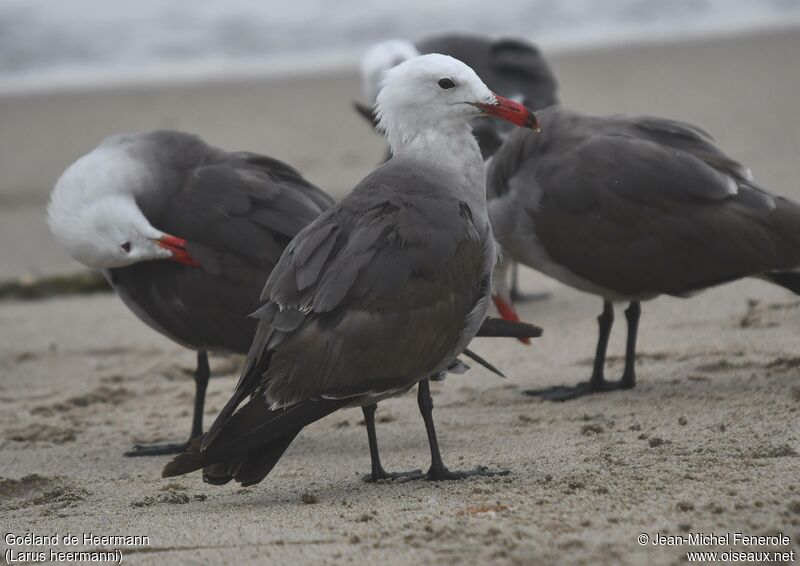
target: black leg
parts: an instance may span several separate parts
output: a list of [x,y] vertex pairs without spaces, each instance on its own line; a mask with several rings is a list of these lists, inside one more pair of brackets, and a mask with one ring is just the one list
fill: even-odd
[[518,263],[513,261],[511,275],[511,280],[510,297],[513,303],[522,302],[531,302],[549,299],[552,294],[548,292],[532,293],[523,293],[519,287]]
[[638,330],[638,325],[641,312],[640,302],[635,301],[630,303],[629,307],[625,311],[628,327],[625,358],[625,366],[623,375],[620,384],[621,388],[628,389],[634,388],[636,384],[635,365],[636,349],[636,345]]
[[496,471],[490,471],[483,466],[467,471],[450,471],[443,463],[440,452],[432,416],[433,402],[429,388],[429,379],[424,379],[418,383],[418,404],[425,424],[429,442],[431,455],[431,467],[426,475],[427,479],[435,481],[461,479],[475,475],[483,476],[506,475],[510,472],[506,470]]
[[363,413],[367,430],[371,462],[371,475],[363,477],[365,481],[377,481],[385,477],[386,473],[382,467],[378,449],[376,432],[374,418],[375,412],[377,408],[377,404],[372,404],[361,408]]
[[628,323],[628,340],[626,352],[626,367],[622,380],[609,382],[604,378],[604,368],[608,343],[614,320],[613,303],[604,300],[603,311],[598,317],[599,332],[597,346],[593,366],[592,376],[588,382],[582,382],[572,387],[564,386],[557,386],[540,390],[530,390],[523,392],[528,395],[540,397],[552,401],[565,401],[577,398],[587,394],[598,393],[633,387],[635,383],[634,365],[636,334],[640,309],[638,302],[633,302],[625,312]]
[[377,404],[373,404],[362,407],[364,417],[367,430],[370,451],[371,463],[371,473],[363,476],[363,480],[367,482],[376,482],[381,480],[392,479],[403,477],[414,479],[423,477],[421,470],[415,470],[410,472],[390,473],[384,470],[381,463],[379,454],[375,424],[375,413],[377,408]]
[[613,304],[608,301],[604,301],[603,306],[603,312],[597,317],[599,327],[598,340],[594,362],[592,375],[589,382],[589,387],[591,391],[601,391],[605,385],[604,370],[608,343],[614,320],[614,313]]
[[203,435],[203,421],[204,405],[207,387],[210,375],[207,351],[197,351],[197,367],[194,375],[196,390],[192,426],[189,439],[185,442],[181,443],[160,444],[154,445],[135,445],[131,451],[126,452],[124,456],[148,456],[177,454],[187,450],[193,439]]
[[196,393],[195,398],[192,426],[190,434],[190,441],[202,435],[203,433],[203,420],[204,406],[207,388],[210,377],[210,369],[208,359],[208,355],[206,351],[199,351],[197,354],[197,368],[195,374]]

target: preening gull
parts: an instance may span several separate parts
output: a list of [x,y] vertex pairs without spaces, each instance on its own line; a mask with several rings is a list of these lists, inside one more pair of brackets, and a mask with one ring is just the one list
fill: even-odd
[[[202,434],[203,407],[209,374],[207,351],[248,352],[257,322],[248,316],[258,306],[260,291],[288,242],[334,201],[326,194],[304,179],[295,169],[273,158],[246,152],[229,153],[206,144],[197,136],[171,130],[113,135],[68,168],[58,180],[48,207],[48,220],[54,236],[75,260],[103,272],[122,300],[143,322],[180,344],[197,351],[196,391],[190,439]],[[187,443],[136,447],[128,455],[176,454],[187,447]]]
[[259,327],[236,391],[207,433],[187,452],[178,456],[164,468],[163,475],[169,477],[202,469],[205,481],[219,485],[234,480],[246,486],[264,479],[303,427],[339,409],[351,406],[364,407],[407,391],[419,383],[418,403],[429,435],[432,461],[427,477],[437,480],[491,473],[483,468],[466,472],[452,472],[443,465],[436,440],[427,377],[449,366],[476,334],[488,307],[495,248],[485,201],[485,171],[479,149],[468,122],[479,115],[494,115],[525,127],[536,128],[536,118],[524,106],[493,94],[467,65],[444,55],[427,55],[408,60],[388,72],[377,104],[379,120],[392,148],[393,157],[361,181],[343,201],[328,209],[290,243],[268,280],[263,293],[264,304],[258,311]]

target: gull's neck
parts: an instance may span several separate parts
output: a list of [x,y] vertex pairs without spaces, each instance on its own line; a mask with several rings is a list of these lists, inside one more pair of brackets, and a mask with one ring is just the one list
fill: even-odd
[[424,162],[439,169],[443,169],[461,181],[460,183],[472,198],[474,203],[481,203],[485,208],[485,175],[484,164],[478,144],[468,123],[464,123],[445,128],[424,128],[413,131],[389,130],[387,136],[393,156]]

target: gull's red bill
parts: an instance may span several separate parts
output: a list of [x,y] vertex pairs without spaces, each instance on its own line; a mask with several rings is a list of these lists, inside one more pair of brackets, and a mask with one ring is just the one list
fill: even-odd
[[193,258],[186,250],[186,240],[167,234],[153,241],[159,246],[170,251],[173,255],[168,259],[182,264],[194,267],[199,267],[200,263]]
[[540,131],[539,121],[534,113],[524,105],[499,95],[495,95],[496,100],[496,104],[476,104],[486,115],[493,116],[510,122],[518,126],[532,129],[536,132]]

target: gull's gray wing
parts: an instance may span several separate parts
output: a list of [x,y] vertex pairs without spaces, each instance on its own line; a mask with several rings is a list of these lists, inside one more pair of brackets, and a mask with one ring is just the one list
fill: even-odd
[[224,273],[227,261],[233,258],[254,263],[264,273],[271,271],[289,241],[333,203],[330,197],[307,181],[298,173],[281,162],[262,156],[238,153],[230,155],[222,162],[203,165],[188,171],[180,188],[167,199],[159,214],[151,221],[156,227],[174,235],[187,239],[189,252],[203,264],[206,271]]
[[326,211],[288,246],[264,288],[265,305],[256,313],[260,325],[237,391],[220,419],[225,419],[244,397],[260,390],[273,406],[283,406],[313,398],[361,398],[409,389],[419,379],[439,369],[457,354],[470,316],[488,292],[490,267],[484,229],[475,226],[471,208],[463,201],[440,189],[448,181],[421,171],[397,167],[392,160],[371,174],[342,202]]
[[[682,294],[737,278],[797,265],[800,230],[790,227],[799,210],[796,203],[768,194],[748,180],[746,170],[719,150],[702,131],[679,122],[617,117],[603,118],[583,117],[556,108],[542,112],[542,138],[515,134],[496,157],[488,177],[497,198],[499,224],[514,224],[516,233],[535,237],[553,261],[596,285],[623,295]],[[507,227],[499,227],[500,239],[515,237]]]
[[124,268],[110,270],[109,278],[123,299],[145,322],[179,342],[194,348],[247,352],[255,330],[255,323],[246,316],[259,306],[259,292],[288,242],[332,203],[330,197],[309,183],[291,167],[268,157],[245,153],[228,154],[207,146],[197,138],[176,132],[153,132],[148,146],[160,180],[157,194],[141,196],[141,209],[156,228],[186,240],[189,254],[200,262],[200,267],[191,267],[163,261],[141,262]]

